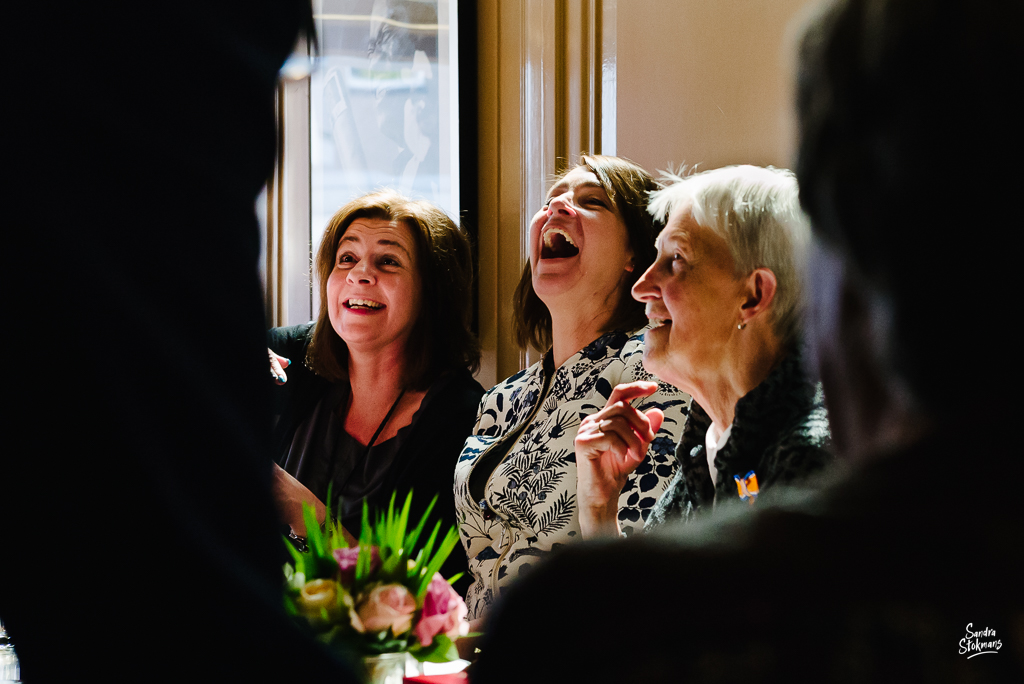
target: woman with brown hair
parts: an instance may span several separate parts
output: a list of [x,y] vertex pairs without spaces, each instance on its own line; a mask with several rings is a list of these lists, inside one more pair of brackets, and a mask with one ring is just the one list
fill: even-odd
[[[320,310],[317,322],[269,331],[269,347],[282,356],[305,361],[289,365],[289,379],[278,388],[275,439],[279,468],[275,468],[277,499],[284,519],[296,536],[305,534],[301,503],[311,503],[323,523],[328,486],[340,500],[337,510],[345,528],[357,534],[364,500],[373,509],[386,506],[394,491],[401,498],[414,488],[413,519],[417,518],[436,493],[438,500],[435,510],[445,527],[456,522],[451,477],[461,447],[472,426],[483,388],[470,376],[479,361],[479,347],[470,327],[472,266],[469,240],[443,211],[427,202],[410,200],[391,191],[381,191],[352,200],[331,217],[315,260],[320,284]],[[458,571],[458,553],[445,571]]]
[[[648,193],[657,187],[650,175],[631,162],[616,157],[588,156],[555,183],[530,228],[530,257],[515,295],[514,330],[519,345],[546,351],[542,361],[498,384],[484,396],[472,435],[467,441],[455,471],[455,495],[462,537],[474,581],[467,596],[471,618],[480,618],[502,588],[542,556],[581,535],[576,502],[576,476],[573,440],[582,419],[602,407],[616,384],[653,379],[642,367],[644,305],[630,298],[630,287],[654,260],[656,230],[647,209]],[[650,445],[645,458],[620,491],[618,517],[625,535],[640,527],[674,473],[672,451],[684,424],[688,396],[664,384],[634,402],[635,407],[663,415],[664,421],[645,436]]]

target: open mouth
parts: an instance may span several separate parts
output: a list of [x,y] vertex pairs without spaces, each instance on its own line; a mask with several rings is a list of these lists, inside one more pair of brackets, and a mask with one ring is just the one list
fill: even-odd
[[547,259],[570,258],[579,254],[579,250],[568,234],[564,231],[558,228],[551,228],[544,234],[540,258]]
[[650,325],[652,330],[671,324],[671,319],[651,318],[649,319]]
[[384,304],[372,300],[353,298],[344,301],[344,306],[349,309],[358,310],[379,310],[385,308]]

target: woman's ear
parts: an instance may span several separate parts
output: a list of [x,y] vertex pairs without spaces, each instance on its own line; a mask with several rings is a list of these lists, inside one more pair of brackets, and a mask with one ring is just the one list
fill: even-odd
[[768,309],[774,301],[778,285],[776,275],[769,268],[758,268],[747,276],[744,287],[745,300],[741,306],[741,323],[745,324],[751,319]]
[[631,255],[628,260],[625,267],[625,271],[632,273],[635,269],[635,260],[633,255]]

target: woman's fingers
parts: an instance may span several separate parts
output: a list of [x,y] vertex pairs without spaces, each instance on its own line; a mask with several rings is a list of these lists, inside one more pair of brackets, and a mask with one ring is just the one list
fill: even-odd
[[664,414],[662,410],[657,408],[652,408],[645,412],[645,416],[647,417],[651,432],[651,438],[652,440],[659,430],[664,420]]
[[652,395],[658,390],[658,386],[657,382],[637,381],[636,382],[619,384],[612,391],[608,399],[607,405],[611,405],[618,402],[629,402],[635,399]]
[[278,355],[268,348],[271,374],[274,379],[276,384],[281,385],[287,383],[287,377],[283,368],[290,366],[290,360],[284,357]]
[[584,419],[581,423],[581,429],[595,429],[594,426],[608,420],[620,419],[625,422],[634,430],[640,438],[648,441],[652,440],[660,425],[660,421],[656,427],[652,427],[650,419],[647,415],[639,411],[623,401],[610,404],[600,411]]
[[[642,413],[622,401],[606,408],[582,421],[575,440],[577,460],[591,460],[595,468],[613,468],[615,477],[628,475],[643,461],[648,447],[660,428],[665,414],[657,408]],[[615,457],[614,462],[604,462],[601,456],[608,452]]]
[[595,423],[578,432],[576,440],[577,461],[581,457],[589,459],[599,459],[603,453],[610,452],[617,457],[615,465],[618,470],[626,466],[631,470],[642,461],[645,451],[643,441],[629,424],[619,416]]
[[[643,459],[646,451],[644,441],[631,424],[619,417],[603,420],[600,429],[603,434],[617,438],[612,440],[612,451],[621,458],[632,462],[629,466],[630,470],[638,465]],[[625,449],[615,449],[621,444]]]
[[613,389],[607,401],[605,408],[585,418],[583,422],[605,419],[611,415],[629,412],[635,412],[637,420],[633,421],[635,426],[642,429],[644,421],[641,414],[630,406],[629,402],[639,398],[650,396],[658,390],[658,384],[654,382],[638,381],[637,382],[620,384]]
[[655,382],[635,382],[619,385],[614,388],[604,408],[582,420],[575,439],[577,471],[577,498],[580,527],[585,539],[600,534],[616,534],[618,530],[618,498],[628,476],[634,472],[646,455],[647,448],[663,421],[663,413],[657,408],[643,413],[632,407],[629,402],[652,394],[659,388]]

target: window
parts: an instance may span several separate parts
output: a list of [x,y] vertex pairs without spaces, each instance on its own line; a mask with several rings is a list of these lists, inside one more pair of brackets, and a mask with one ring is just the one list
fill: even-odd
[[319,295],[309,267],[329,218],[349,200],[378,188],[389,187],[412,197],[431,200],[456,220],[461,214],[460,179],[458,0],[319,0],[313,4],[319,45],[310,70],[302,71],[301,64],[309,52],[304,44],[297,50],[298,69],[285,69],[277,103],[281,141],[278,166],[259,207],[267,246],[261,267],[267,292],[268,322],[272,325],[292,325],[313,319],[319,307]]

